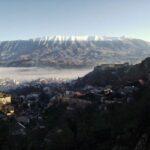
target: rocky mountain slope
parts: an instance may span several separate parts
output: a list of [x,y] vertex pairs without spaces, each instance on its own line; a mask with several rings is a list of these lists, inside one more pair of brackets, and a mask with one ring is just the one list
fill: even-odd
[[[76,85],[77,86],[93,85],[96,86],[114,85],[118,85],[118,86],[126,84],[126,83],[135,82],[141,79],[148,80],[150,77],[150,57],[148,58],[147,58],[140,63],[135,65],[129,65],[128,63],[120,64],[103,64],[99,66],[96,66],[93,71],[88,74],[82,78],[77,80]],[[124,82],[125,81],[127,82]]]
[[15,67],[24,66],[28,67],[33,66],[44,66],[75,67],[90,67],[104,63],[118,63],[127,62],[135,63],[150,55],[150,43],[146,42],[142,40],[123,38],[125,37],[117,38],[104,37],[94,36],[74,36],[70,37],[64,36],[56,36],[50,37],[41,38],[26,40],[10,41],[6,41],[0,42],[0,66],[17,66]]

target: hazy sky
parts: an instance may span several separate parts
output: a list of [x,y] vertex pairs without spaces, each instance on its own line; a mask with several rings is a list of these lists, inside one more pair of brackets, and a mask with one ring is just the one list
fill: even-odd
[[6,40],[25,39],[45,36],[56,35],[96,35],[119,36],[126,36],[144,39],[150,41],[150,0],[0,0],[0,40]]

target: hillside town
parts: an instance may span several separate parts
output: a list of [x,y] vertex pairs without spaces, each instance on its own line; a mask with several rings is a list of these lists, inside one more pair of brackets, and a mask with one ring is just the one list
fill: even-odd
[[[11,128],[9,125],[9,136],[14,137],[20,137],[24,138],[29,136],[29,133],[35,131],[33,130],[43,131],[45,136],[44,139],[43,144],[49,143],[49,139],[46,138],[51,133],[45,133],[49,128],[48,126],[52,123],[48,124],[47,123],[49,117],[51,118],[47,112],[54,110],[56,114],[63,109],[62,113],[67,115],[62,117],[62,119],[67,117],[70,121],[74,120],[75,114],[80,112],[84,112],[90,108],[97,112],[101,114],[106,113],[113,111],[114,107],[121,107],[125,105],[134,105],[137,101],[137,96],[139,92],[144,88],[148,86],[149,79],[145,79],[141,77],[134,81],[132,79],[130,82],[123,79],[122,80],[119,85],[112,82],[106,84],[98,85],[87,84],[86,81],[82,86],[77,82],[81,82],[85,79],[79,79],[72,81],[67,82],[61,81],[55,81],[44,79],[40,79],[35,81],[23,83],[9,81],[1,82],[1,86],[6,86],[5,90],[0,94],[0,120],[11,122]],[[96,72],[98,71],[100,74],[104,71],[108,70],[112,72],[116,70],[129,67],[128,63],[121,65],[105,65],[95,68]],[[62,132],[62,128],[57,128],[58,132]],[[40,148],[41,150],[44,146],[42,144]],[[60,107],[60,111],[56,109]],[[15,147],[19,147],[18,143]],[[114,80],[113,75],[111,80]],[[120,73],[118,70],[116,73]],[[12,88],[10,87],[15,86]]]
[[[15,149],[33,149],[40,150],[53,145],[56,149],[62,147],[65,149],[66,145],[70,147],[67,149],[76,149],[76,145],[85,147],[77,142],[81,141],[87,142],[87,137],[91,138],[91,142],[88,143],[90,147],[92,140],[96,141],[93,136],[102,136],[103,139],[108,133],[116,131],[109,141],[111,142],[114,137],[120,135],[112,118],[118,122],[118,116],[122,123],[120,122],[120,126],[125,126],[124,121],[128,121],[122,116],[129,113],[137,113],[138,110],[131,110],[139,103],[140,93],[149,89],[150,85],[149,70],[148,72],[149,57],[140,64],[132,66],[128,64],[112,65],[104,65],[97,67],[95,67],[93,71],[82,78],[66,82],[62,81],[56,81],[49,79],[39,79],[34,81],[21,83],[9,81],[2,82],[1,86],[4,86],[3,90],[0,94],[0,123],[0,130],[4,131],[5,137],[0,137],[0,141],[2,140],[0,148],[4,149],[12,146]],[[138,72],[141,66],[143,74],[141,74],[141,69],[137,76],[133,77],[135,70]],[[27,139],[31,136],[34,142],[29,144]],[[60,143],[56,144],[53,143],[58,142],[55,136],[58,136],[58,140],[60,137]],[[83,136],[85,139],[78,139],[77,135]],[[109,147],[114,147],[117,145],[112,143]],[[100,119],[101,124],[94,122]],[[107,76],[108,72],[111,75],[108,80]],[[37,137],[36,134],[41,134],[41,138]],[[13,139],[14,146],[9,142]],[[112,123],[108,128],[106,123]],[[69,143],[64,143],[65,137]],[[128,127],[134,130],[135,130],[134,126]],[[61,134],[65,134],[62,140],[61,138]],[[88,130],[88,132],[82,133],[84,130]],[[88,133],[93,135],[88,137]],[[41,142],[42,144],[37,144],[37,142]],[[112,117],[114,113],[118,113]],[[98,129],[98,133],[94,131]],[[105,136],[101,133],[105,132]],[[6,146],[6,142],[10,143]],[[7,127],[8,130],[3,130]],[[108,82],[104,82],[105,79]],[[81,132],[77,131],[81,129]],[[105,77],[102,75],[105,74]],[[140,141],[140,134],[139,139]]]

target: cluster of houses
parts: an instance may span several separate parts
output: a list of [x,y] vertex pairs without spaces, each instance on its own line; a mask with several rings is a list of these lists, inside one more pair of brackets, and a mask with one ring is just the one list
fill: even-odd
[[91,87],[91,89],[85,89],[86,93],[84,97],[87,99],[89,99],[94,103],[96,103],[100,111],[101,110],[108,110],[106,109],[110,106],[108,105],[115,104],[124,104],[131,103],[135,101],[134,97],[134,93],[135,93],[139,90],[138,87],[134,86],[127,86],[116,88],[111,87],[113,86],[108,86],[104,87],[101,87],[97,88]]
[[[41,129],[45,128],[43,114],[47,109],[51,109],[54,106],[62,104],[66,104],[66,111],[70,112],[75,111],[78,109],[84,110],[86,108],[90,106],[94,106],[99,111],[108,111],[108,110],[112,104],[127,104],[131,103],[135,101],[134,93],[138,92],[139,88],[138,86],[133,84],[127,85],[122,85],[115,87],[111,85],[107,85],[102,87],[99,87],[88,85],[82,88],[78,89],[69,88],[67,84],[61,83],[50,83],[44,80],[36,82],[32,82],[23,86],[22,87],[17,94],[13,95],[13,100],[11,95],[0,93],[0,111],[4,113],[7,116],[12,116],[16,122],[16,124],[12,134],[15,135],[21,134],[24,135],[26,134],[26,128],[30,127],[30,128],[34,127]],[[141,86],[145,85],[142,79],[138,81]]]
[[20,82],[18,80],[14,80],[7,78],[3,79],[0,79],[0,91],[8,91],[9,89],[13,89],[20,85]]
[[134,94],[139,91],[139,87],[134,85],[122,86],[121,88],[121,86],[117,88],[110,85],[108,85],[104,87],[96,87],[88,85],[83,88],[79,90],[73,91],[67,91],[69,90],[64,91],[64,93],[56,95],[49,100],[48,107],[52,107],[54,105],[62,103],[67,103],[67,109],[71,111],[72,110],[74,110],[78,108],[83,109],[89,106],[90,105],[96,105],[100,111],[105,110],[112,104],[124,104],[131,103],[135,101]]

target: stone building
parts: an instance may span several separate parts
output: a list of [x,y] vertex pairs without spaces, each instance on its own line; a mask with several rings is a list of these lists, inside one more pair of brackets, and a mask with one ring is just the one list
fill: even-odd
[[12,102],[11,95],[3,93],[0,93],[0,111],[2,112],[8,116],[15,114],[14,113],[14,108],[11,104]]

